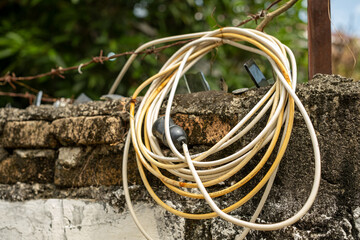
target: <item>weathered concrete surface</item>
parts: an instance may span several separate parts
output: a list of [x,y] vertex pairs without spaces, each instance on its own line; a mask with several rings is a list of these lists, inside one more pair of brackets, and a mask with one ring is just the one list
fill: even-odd
[[69,105],[65,107],[54,108],[50,105],[42,105],[38,107],[32,105],[25,109],[7,108],[0,108],[0,119],[5,119],[8,121],[25,121],[36,120],[53,121],[57,119],[74,117],[89,116],[118,116],[127,119],[128,115],[126,112],[126,106],[128,101],[108,101],[104,102],[100,101],[94,102],[96,101],[85,104],[73,105]]
[[[0,152],[0,166],[4,166],[0,176],[5,179],[0,186],[0,198],[9,201],[23,201],[27,199],[76,198],[92,199],[98,203],[110,204],[121,215],[124,210],[124,197],[120,190],[121,179],[122,139],[128,125],[127,102],[115,101],[111,102],[94,102],[87,105],[72,106],[60,109],[44,106],[37,108],[32,107],[26,110],[8,109],[0,109],[1,119],[5,119],[0,130],[1,138],[6,140],[11,130],[10,126],[40,121],[49,124],[49,136],[56,140],[56,144],[49,148],[42,145],[26,145],[34,149],[52,148],[55,157],[49,161],[53,164],[52,181],[42,182],[38,180],[24,178],[22,174],[14,174],[7,166],[7,159],[19,158],[17,149],[25,147],[14,144],[5,145]],[[309,113],[317,132],[322,158],[322,181],[317,201],[308,214],[293,226],[275,232],[265,232],[251,231],[247,239],[360,239],[360,193],[359,189],[360,175],[360,83],[337,76],[318,75],[311,83],[298,86],[297,93]],[[199,93],[176,97],[172,111],[174,120],[186,130],[190,139],[191,151],[199,151],[207,148],[217,141],[256,104],[267,89],[250,90],[241,96],[216,92]],[[280,221],[294,214],[305,201],[310,191],[313,171],[313,157],[310,139],[301,116],[296,113],[293,133],[270,196],[258,220],[262,223]],[[233,239],[241,233],[241,228],[228,223],[218,218],[199,221],[176,218],[168,212],[165,216],[165,228],[174,233],[172,221],[182,223],[176,228],[180,235],[176,239]],[[172,194],[156,179],[149,177],[161,199],[180,210],[190,212],[205,212],[210,210],[203,201],[192,200]],[[145,203],[154,208],[154,203],[141,185],[133,156],[131,157],[129,173],[132,182],[137,185],[131,190],[135,203]],[[243,196],[253,187],[265,172],[261,170],[256,178],[235,193],[215,200],[222,206],[227,206]],[[243,219],[249,219],[256,206],[260,196],[259,195],[231,214]],[[264,152],[260,152],[249,165],[235,176],[217,188],[222,188],[231,184],[249,171]],[[261,128],[261,124],[253,132],[247,135],[232,148],[219,154],[226,155],[247,143]],[[83,128],[81,124],[87,118],[105,125],[108,119],[113,119],[106,128]],[[12,182],[24,182],[11,185],[7,185],[10,178]],[[161,240],[168,238],[159,235]],[[115,135],[118,131],[120,138]],[[95,132],[87,134],[90,130]],[[58,130],[54,130],[58,124]],[[71,123],[67,122],[70,117]],[[265,166],[266,170],[270,163]]]
[[[118,239],[134,240],[145,239],[139,231],[128,213],[119,214],[114,208],[104,203],[98,203],[88,200],[54,199],[47,200],[35,200],[24,202],[8,202],[0,201],[0,211],[3,217],[0,218],[0,239],[5,240],[13,240],[17,239],[30,240],[44,239],[65,240]],[[143,216],[142,221],[144,228],[148,231],[150,235],[156,239],[165,239],[160,238],[161,234],[171,236],[171,232],[159,231],[161,225],[165,225],[163,216],[165,212],[159,207],[153,207],[146,204],[140,204],[135,206],[135,211]],[[176,239],[171,237],[167,239]]]

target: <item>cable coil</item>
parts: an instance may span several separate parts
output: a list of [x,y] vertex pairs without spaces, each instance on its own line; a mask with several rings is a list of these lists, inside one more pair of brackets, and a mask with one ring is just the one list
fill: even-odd
[[[319,188],[321,167],[319,147],[314,129],[305,109],[295,93],[297,76],[296,60],[291,50],[274,37],[255,30],[230,27],[226,27],[212,31],[175,36],[152,41],[138,48],[129,59],[120,73],[110,91],[112,94],[129,67],[136,57],[138,52],[155,45],[173,41],[188,39],[193,39],[177,51],[163,66],[158,73],[148,79],[139,86],[134,93],[130,102],[130,129],[125,143],[123,159],[123,185],[127,204],[130,212],[137,226],[147,239],[152,239],[143,228],[136,216],[130,199],[127,176],[127,167],[129,150],[131,142],[135,150],[137,166],[142,180],[151,197],[161,206],[172,213],[184,218],[195,219],[206,219],[219,216],[227,221],[245,228],[239,238],[243,240],[250,229],[263,230],[276,230],[293,224],[306,214],[315,200]],[[171,139],[169,128],[170,112],[176,89],[180,78],[196,63],[204,56],[215,48],[225,44],[263,56],[268,59],[276,76],[276,82],[262,98],[222,139],[209,149],[201,153],[190,155],[187,144],[183,143],[181,152],[177,149]],[[315,166],[313,186],[308,198],[300,210],[293,216],[281,222],[269,224],[259,224],[255,222],[262,209],[270,191],[277,172],[278,167],[287,147],[293,126],[295,103],[303,117],[309,132],[315,157]],[[171,190],[183,196],[198,199],[204,199],[214,212],[199,214],[186,213],[176,210],[165,203],[157,196],[147,179],[145,169],[158,178]],[[267,172],[252,190],[232,205],[221,210],[212,199],[234,191],[242,186],[255,176],[265,164],[273,152],[276,156]],[[261,131],[250,143],[228,156],[215,160],[207,160],[209,156],[226,148],[240,139],[269,111],[268,119],[266,125]],[[151,130],[154,122],[159,118],[159,112],[166,96],[168,97],[165,113],[165,133],[168,145],[175,157],[165,157],[157,140],[153,135]],[[236,183],[224,189],[209,193],[205,188],[216,185],[230,178],[238,172],[265,146],[266,151],[256,166],[243,178]],[[228,214],[248,201],[265,186],[266,185],[262,198],[250,221],[238,219]],[[136,98],[144,88],[149,87],[135,114],[135,106]],[[201,194],[186,191],[182,188],[196,188],[200,190]],[[172,174],[173,178],[168,177],[163,174],[164,170]],[[278,150],[274,151],[276,144],[279,144]]]

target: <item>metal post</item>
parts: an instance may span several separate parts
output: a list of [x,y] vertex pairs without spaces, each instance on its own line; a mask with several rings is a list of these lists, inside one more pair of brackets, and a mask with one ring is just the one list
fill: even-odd
[[317,73],[332,74],[331,57],[331,35],[330,12],[330,0],[308,0],[308,59],[309,81]]

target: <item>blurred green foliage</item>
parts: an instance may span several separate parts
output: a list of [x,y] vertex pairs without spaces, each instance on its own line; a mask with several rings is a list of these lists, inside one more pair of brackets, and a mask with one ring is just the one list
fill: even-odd
[[[5,0],[0,2],[0,72],[2,76],[12,71],[18,76],[28,76],[50,71],[52,68],[73,66],[90,60],[103,50],[105,56],[110,52],[120,53],[133,50],[143,43],[161,37],[215,29],[217,24],[224,26],[233,26],[247,18],[248,14],[259,12],[270,4],[271,0],[224,0],[220,1],[210,0],[131,0],[125,1],[63,0],[56,1],[36,0]],[[54,97],[77,97],[82,91],[94,100],[107,93],[127,58],[125,55],[112,62],[107,62],[82,69],[83,75],[76,71],[65,73],[66,78],[46,77],[25,82],[30,86]],[[229,90],[253,86],[242,66],[248,58],[254,58],[267,77],[272,78],[272,70],[265,60],[229,46],[224,46],[214,51],[192,69],[193,72],[202,70],[210,81],[215,81],[222,76],[229,85]],[[300,17],[306,15],[306,8],[300,0],[294,7],[272,21],[265,30],[293,49],[298,62],[300,82],[307,79],[307,60],[306,25]],[[141,82],[158,71],[167,58],[179,47],[174,47],[158,54],[139,57],[130,69],[117,92],[123,95],[130,95]],[[0,107],[10,102],[13,106],[24,107],[29,103],[26,99],[0,97]],[[25,93],[28,89],[18,86],[16,90],[5,84],[0,91]],[[255,28],[257,24],[253,21],[242,27]]]

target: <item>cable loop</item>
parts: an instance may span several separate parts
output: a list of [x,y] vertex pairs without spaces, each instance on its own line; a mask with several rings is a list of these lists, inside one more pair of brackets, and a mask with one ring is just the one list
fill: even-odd
[[[230,27],[225,27],[213,31],[175,36],[152,41],[138,48],[136,52],[159,44],[187,39],[193,39],[171,56],[158,73],[143,82],[135,91],[130,101],[130,130],[124,147],[123,164],[123,184],[126,201],[132,216],[137,226],[147,239],[151,239],[141,225],[132,207],[127,180],[127,167],[129,147],[131,143],[136,153],[136,160],[141,178],[148,192],[157,203],[168,211],[181,217],[192,219],[206,219],[219,216],[232,223],[246,228],[239,239],[244,239],[249,229],[266,230],[274,230],[286,227],[294,223],[307,213],[314,201],[320,184],[321,164],[319,147],[314,129],[304,107],[295,93],[297,78],[296,60],[291,50],[274,37],[256,30]],[[221,44],[226,44],[265,57],[270,63],[274,71],[276,82],[253,108],[221,139],[206,151],[191,155],[188,150],[188,146],[184,143],[182,150],[176,148],[172,140],[169,127],[172,105],[179,79],[201,59]],[[315,159],[314,183],[308,198],[301,209],[291,217],[278,223],[264,224],[255,223],[265,203],[274,181],[279,166],[289,142],[294,121],[295,104],[303,116],[312,141]],[[147,178],[149,173],[161,180],[164,185],[176,193],[189,198],[204,199],[214,212],[194,214],[179,211],[168,205],[157,196]],[[217,206],[213,199],[232,193],[250,182],[267,165],[265,172],[254,185],[251,191],[230,206]],[[265,121],[264,117],[268,115],[266,124],[257,135],[244,146],[233,153],[214,160],[209,160],[209,156],[225,149],[241,139],[254,128],[258,128],[261,120]],[[245,221],[227,214],[249,201],[265,186],[265,190],[261,200],[250,221]],[[152,131],[152,125],[159,118],[160,108],[165,105],[164,130],[168,146],[175,157],[166,157]],[[214,186],[226,181],[244,168],[255,156],[262,158],[253,169],[245,176],[234,184],[229,184],[223,189],[209,193],[205,187]],[[135,53],[129,59],[120,73],[118,79],[122,78],[130,65],[137,58]],[[135,115],[136,98],[145,87],[149,87],[138,107]],[[194,193],[182,188],[197,188],[202,193]],[[271,164],[266,164],[271,156],[275,156]]]

